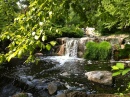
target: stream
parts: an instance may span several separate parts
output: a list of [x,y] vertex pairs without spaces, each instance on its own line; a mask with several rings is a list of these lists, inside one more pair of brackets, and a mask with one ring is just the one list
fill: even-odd
[[[124,91],[127,86],[127,84],[125,84],[129,82],[130,75],[126,75],[122,77],[118,77],[114,78],[114,82],[113,85],[104,85],[92,82],[93,81],[88,81],[84,74],[86,71],[97,70],[106,70],[111,71],[111,65],[115,64],[113,62],[113,64],[102,62],[104,63],[93,63],[89,64],[89,62],[84,60],[80,58],[74,59],[70,58],[67,60],[62,57],[57,56],[55,57],[41,57],[41,59],[38,64],[34,63],[26,64],[22,64],[23,60],[15,59],[13,59],[10,63],[6,64],[3,65],[6,66],[2,69],[1,70],[1,74],[0,81],[1,79],[0,86],[0,97],[10,97],[15,94],[23,92],[27,93],[31,93],[33,96],[34,97],[53,97],[59,94],[66,92],[77,91],[82,91],[87,93],[85,94],[91,94],[104,93],[111,94],[115,93],[124,92]],[[50,82],[54,82],[57,83],[58,87],[57,91],[55,94],[51,95],[48,93],[48,85]],[[63,61],[64,59],[64,63]]]

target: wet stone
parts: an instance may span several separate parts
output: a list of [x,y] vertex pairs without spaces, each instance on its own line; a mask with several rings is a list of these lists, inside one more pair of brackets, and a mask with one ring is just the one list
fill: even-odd
[[57,84],[53,82],[51,82],[48,84],[48,88],[49,94],[54,94],[57,90]]

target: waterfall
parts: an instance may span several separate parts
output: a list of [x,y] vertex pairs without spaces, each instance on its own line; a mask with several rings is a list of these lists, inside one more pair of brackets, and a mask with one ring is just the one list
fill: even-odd
[[[48,61],[55,63],[57,63],[57,66],[61,66],[65,64],[65,63],[69,64],[68,63],[74,64],[72,63],[79,62],[84,62],[84,59],[80,58],[79,59],[77,55],[78,49],[79,39],[77,38],[66,38],[65,44],[63,46],[63,43],[61,47],[64,47],[65,45],[65,54],[61,56],[49,56],[41,58],[39,59],[43,60]],[[59,53],[61,51],[60,49]]]
[[114,61],[114,46],[112,44],[111,56],[111,61]]
[[77,56],[78,42],[78,40],[76,39],[68,39],[66,42],[66,47],[65,56],[72,57],[76,58]]

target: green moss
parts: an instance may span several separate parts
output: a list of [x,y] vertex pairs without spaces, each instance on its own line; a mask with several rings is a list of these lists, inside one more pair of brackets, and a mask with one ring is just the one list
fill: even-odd
[[99,43],[93,42],[88,42],[86,45],[86,49],[87,47],[85,54],[85,56],[83,56],[87,59],[92,60],[106,60],[110,58],[111,48],[111,44],[109,42],[103,41]]

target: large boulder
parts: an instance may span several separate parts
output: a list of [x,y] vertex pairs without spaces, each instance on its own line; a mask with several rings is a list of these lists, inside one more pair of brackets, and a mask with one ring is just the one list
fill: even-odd
[[87,72],[86,71],[85,76],[87,76],[88,80],[102,84],[107,85],[112,85],[112,73],[108,71],[89,71],[91,72]]

